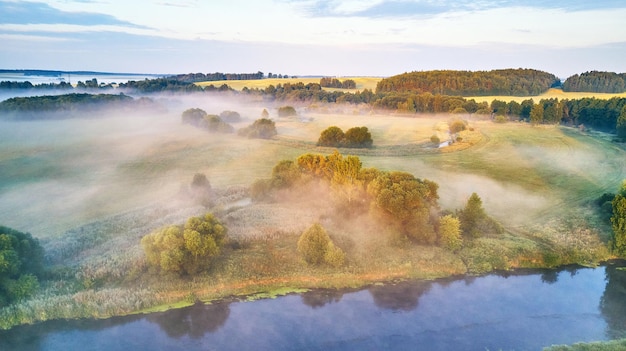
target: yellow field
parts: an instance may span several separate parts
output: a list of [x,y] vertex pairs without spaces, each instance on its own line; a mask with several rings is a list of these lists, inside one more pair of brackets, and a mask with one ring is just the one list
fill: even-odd
[[[236,90],[241,90],[245,87],[251,89],[256,88],[263,89],[271,85],[277,86],[279,84],[289,83],[294,84],[300,82],[305,84],[314,83],[319,83],[321,77],[317,77],[315,78],[276,78],[256,80],[232,80],[214,81],[200,82],[195,84],[203,87],[213,85],[217,87],[226,84]],[[350,78],[356,82],[356,89],[344,89],[326,88],[327,90],[348,91],[354,91],[367,89],[374,90],[376,89],[376,84],[383,78],[379,77],[336,77],[340,80],[343,81]]]
[[542,94],[535,96],[469,96],[464,98],[468,100],[474,99],[477,102],[485,102],[490,103],[494,100],[513,101],[520,103],[524,100],[532,98],[536,102],[542,99],[547,99],[556,98],[560,100],[567,99],[577,99],[594,97],[600,99],[608,99],[616,97],[626,98],[626,92],[622,93],[604,93],[582,92],[565,92],[560,89],[553,88]]

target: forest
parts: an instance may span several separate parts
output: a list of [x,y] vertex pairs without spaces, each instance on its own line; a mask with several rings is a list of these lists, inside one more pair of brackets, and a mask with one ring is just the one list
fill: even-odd
[[434,94],[460,96],[504,95],[515,96],[522,96],[537,95],[553,87],[560,85],[560,81],[555,75],[541,71],[529,69],[506,69],[502,70],[482,71],[454,71],[450,70],[434,71],[419,71],[402,74],[383,79],[377,85],[376,92],[424,93],[429,92]]
[[612,72],[589,71],[581,74],[576,74],[566,79],[562,86],[563,91],[570,92],[587,92],[610,93],[621,93],[626,91],[626,73],[622,73],[620,74]]

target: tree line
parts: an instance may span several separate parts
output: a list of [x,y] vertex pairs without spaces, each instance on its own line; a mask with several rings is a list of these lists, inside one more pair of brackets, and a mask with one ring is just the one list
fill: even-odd
[[331,88],[350,89],[355,89],[356,87],[356,83],[355,81],[351,79],[347,79],[343,81],[340,81],[340,80],[336,78],[325,77],[320,79],[320,86],[323,87]]
[[626,91],[626,73],[621,73],[594,71],[590,71],[580,74],[576,74],[566,79],[562,86],[563,91],[572,92],[587,92],[610,93],[621,93]]
[[149,98],[144,97],[136,99],[123,94],[104,94],[72,93],[71,94],[53,95],[48,96],[14,97],[0,102],[0,112],[3,112],[4,117],[20,119],[42,119],[54,117],[72,117],[78,114],[89,117],[104,107],[109,108],[129,110],[138,110],[160,111],[164,108],[153,100]]
[[434,94],[460,96],[500,95],[517,96],[539,95],[551,87],[560,85],[560,80],[554,75],[546,72],[530,69],[502,69],[504,70],[480,71],[464,71],[442,70],[414,72],[406,73],[383,79],[377,84],[376,92],[403,92],[422,93],[429,92]]

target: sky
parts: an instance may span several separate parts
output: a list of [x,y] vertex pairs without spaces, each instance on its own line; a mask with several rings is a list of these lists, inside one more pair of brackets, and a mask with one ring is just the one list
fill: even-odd
[[466,70],[487,70],[505,68],[531,68],[550,72],[562,78],[592,70],[626,73],[626,0],[555,0],[551,1],[475,0],[223,0],[71,0],[25,1],[0,0],[0,69],[82,70],[121,73],[170,74],[198,72],[250,73],[259,71],[292,75],[361,76],[388,76],[406,72],[439,69]]

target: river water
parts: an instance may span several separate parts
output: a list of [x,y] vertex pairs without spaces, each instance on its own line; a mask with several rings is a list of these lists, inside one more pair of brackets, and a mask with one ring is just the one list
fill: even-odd
[[534,271],[440,280],[431,282],[415,281],[373,286],[361,290],[345,291],[323,290],[251,302],[230,301],[207,305],[198,304],[187,308],[146,315],[114,318],[104,320],[54,321],[0,332],[0,350],[89,350],[108,351],[121,350],[438,350],[540,350],[545,346],[612,339],[626,336],[626,272],[612,264],[594,269],[573,267],[557,271]]

